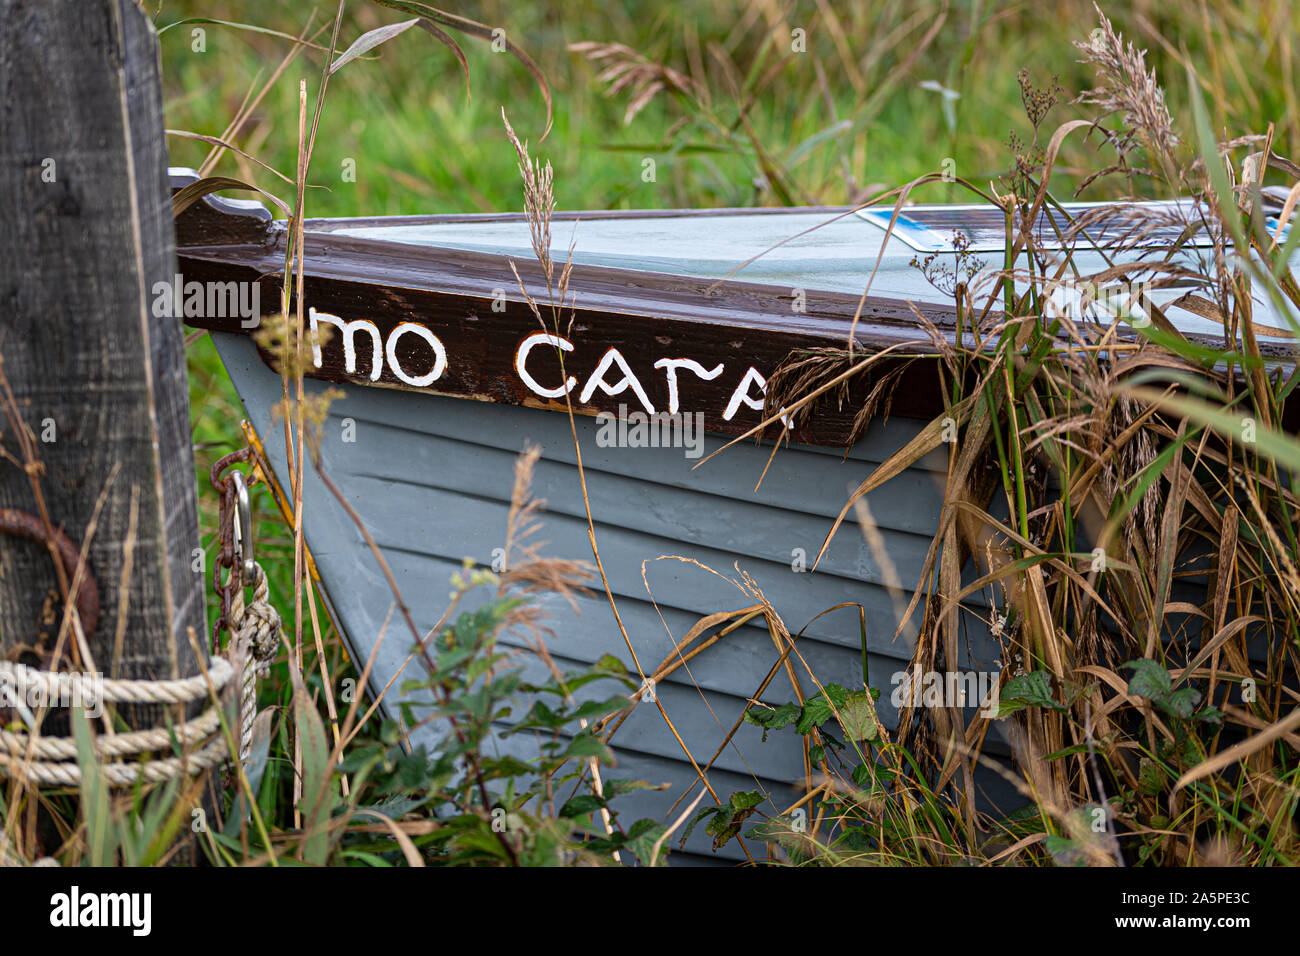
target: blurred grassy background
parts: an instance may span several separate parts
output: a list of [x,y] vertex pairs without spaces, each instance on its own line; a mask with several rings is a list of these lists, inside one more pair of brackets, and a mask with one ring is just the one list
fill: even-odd
[[[775,204],[773,192],[755,185],[759,167],[743,132],[729,141],[711,133],[702,115],[661,94],[626,127],[622,120],[627,97],[606,98],[594,67],[566,46],[579,41],[620,42],[703,83],[720,124],[734,127],[739,114],[722,61],[746,91],[754,90],[747,114],[757,139],[794,183],[800,201],[842,203],[850,198],[845,172],[859,185],[898,184],[954,159],[958,175],[982,183],[1006,171],[1008,133],[1027,133],[1016,74],[1023,68],[1040,88],[1057,76],[1068,100],[1092,84],[1069,41],[1086,39],[1098,22],[1090,0],[1032,3],[852,2],[754,0],[666,3],[618,0],[519,5],[494,0],[448,8],[502,30],[534,58],[553,86],[555,127],[543,145],[544,102],[524,67],[481,40],[462,37],[469,64],[470,99],[456,58],[427,34],[413,29],[332,77],[313,162],[310,215],[331,216],[516,209],[520,205],[515,159],[501,131],[500,108],[506,107],[518,132],[555,166],[558,203],[568,209]],[[1149,51],[1177,118],[1187,97],[1183,55],[1195,65],[1231,134],[1262,131],[1273,120],[1283,147],[1296,136],[1295,23],[1291,4],[1144,0],[1106,8],[1117,29]],[[181,24],[162,36],[168,126],[220,136],[250,89],[264,82],[290,47],[290,41],[214,24]],[[324,53],[310,50],[289,67],[234,139],[242,148],[291,176],[295,160],[299,78],[314,99]],[[193,16],[226,19],[295,34],[331,20],[337,4],[310,0],[156,0],[159,27]],[[344,47],[366,30],[407,17],[364,0],[349,0],[340,42]],[[284,185],[246,161],[229,154],[221,167],[268,188]],[[196,166],[209,152],[205,144],[172,139],[174,162]],[[1092,166],[1090,147],[1072,144],[1065,167]],[[777,61],[790,50],[792,30],[805,30],[807,52]],[[657,182],[640,179],[644,157],[657,159]],[[1047,128],[1081,113],[1066,105],[1049,118]],[[343,182],[340,171],[346,158],[356,162],[356,183]],[[204,53],[192,50],[195,28],[206,31]],[[941,201],[943,188],[923,197]]]
[[[481,40],[460,36],[469,62],[469,91],[456,58],[424,31],[410,30],[332,77],[311,167],[308,217],[520,209],[521,195],[514,154],[500,124],[502,106],[537,157],[553,162],[559,206],[566,209],[699,207],[848,202],[939,168],[949,158],[957,175],[984,186],[1008,171],[1010,134],[1032,138],[1021,101],[1020,70],[1039,89],[1059,81],[1063,101],[1044,123],[1044,140],[1060,122],[1085,114],[1068,102],[1093,83],[1069,41],[1086,39],[1098,22],[1090,0],[1039,3],[723,0],[675,3],[605,0],[528,4],[489,1],[455,6],[452,11],[502,29],[539,64],[554,93],[554,126],[544,143],[545,100],[524,66]],[[1276,125],[1275,149],[1290,156],[1299,131],[1294,62],[1297,28],[1290,3],[1274,0],[1240,6],[1223,0],[1141,0],[1105,8],[1118,30],[1149,51],[1176,119],[1186,116],[1188,62],[1197,70],[1219,130],[1233,137]],[[226,20],[296,35],[331,23],[337,3],[308,0],[144,0],[160,29],[168,127],[220,137],[251,91],[260,90],[293,45],[288,39],[215,23],[177,22],[192,18]],[[310,49],[287,67],[232,139],[241,148],[292,177],[296,163],[299,80],[306,79],[310,103],[319,85],[323,53]],[[190,342],[191,398],[207,529],[215,522],[205,471],[210,460],[240,444],[238,401],[205,335]],[[627,125],[623,121],[629,94],[607,97],[597,68],[567,46],[580,41],[619,42],[690,77],[701,92],[694,100],[659,94]],[[349,0],[339,45],[345,47],[367,30],[407,16],[362,0]],[[1073,137],[1056,168],[1058,197],[1097,165],[1096,143]],[[236,154],[226,153],[217,168],[291,200],[287,185]],[[211,147],[172,136],[172,163],[198,167]],[[277,521],[263,528],[263,553],[291,555]],[[912,198],[934,201],[965,199],[954,186],[934,184]],[[291,580],[292,560],[269,569],[274,587]],[[1086,198],[1105,198],[1124,184],[1116,178]],[[656,160],[655,182],[641,178],[646,158]],[[792,52],[801,30],[807,52]],[[355,183],[343,177],[354,163]]]

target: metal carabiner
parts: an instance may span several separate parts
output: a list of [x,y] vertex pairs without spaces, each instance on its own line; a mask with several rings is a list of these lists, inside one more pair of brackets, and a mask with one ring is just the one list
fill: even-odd
[[233,518],[233,545],[234,557],[241,574],[241,584],[246,586],[252,582],[254,576],[255,556],[249,491],[242,472],[238,470],[232,470],[231,477],[234,485],[236,500],[236,509]]

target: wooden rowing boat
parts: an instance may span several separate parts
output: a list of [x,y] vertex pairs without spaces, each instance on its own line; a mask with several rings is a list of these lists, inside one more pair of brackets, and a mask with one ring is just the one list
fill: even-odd
[[[886,726],[898,719],[887,689],[912,652],[888,583],[895,573],[909,598],[937,525],[948,459],[933,452],[866,497],[886,557],[850,528],[837,536],[813,574],[811,564],[850,490],[943,410],[934,360],[908,361],[957,336],[952,299],[913,264],[931,254],[960,264],[949,243],[954,222],[969,232],[965,263],[1000,261],[1002,213],[970,207],[918,207],[891,225],[891,215],[840,208],[557,214],[551,224],[554,259],[574,262],[562,326],[541,326],[519,285],[547,306],[546,279],[534,256],[528,223],[518,214],[311,220],[305,225],[304,296],[310,323],[335,330],[313,359],[308,392],[342,385],[324,432],[322,463],[382,549],[419,626],[429,626],[443,611],[447,581],[465,557],[490,567],[504,535],[515,458],[528,442],[542,446],[534,490],[545,502],[549,554],[591,558],[568,414],[571,401],[602,558],[630,640],[646,668],[665,659],[701,616],[755,603],[735,582],[747,573],[799,639],[801,654],[821,681],[861,687],[865,662]],[[671,673],[656,692],[691,754],[707,761],[778,658],[771,635],[759,617]],[[184,212],[177,229],[184,283],[261,282],[261,315],[278,311],[286,232],[259,204],[208,197]],[[337,623],[356,659],[367,659],[390,614],[393,596],[355,522],[308,469],[303,530]],[[771,456],[780,423],[704,462],[705,457],[763,424],[766,382],[787,356],[844,349],[852,329],[857,353],[882,357],[852,382],[847,398],[827,398],[792,423],[792,443]],[[210,331],[281,485],[287,483],[283,431],[272,421],[282,382],[250,335],[254,322],[208,302],[185,320]],[[619,775],[672,786],[626,797],[625,818],[662,817],[698,776],[655,707],[639,707],[614,739]],[[806,772],[799,739],[745,725],[719,755],[708,777],[719,794],[758,788],[790,796]],[[554,601],[551,652],[563,667],[628,654],[604,596],[581,598],[579,614]],[[1001,660],[984,597],[974,596],[962,610],[964,670],[988,672]],[[636,442],[628,421],[664,412],[701,424],[678,448]],[[406,664],[410,642],[388,637],[378,652],[371,690],[383,689]],[[1188,337],[1222,341],[1222,329],[1192,312],[1172,310]],[[878,385],[889,390],[890,415],[856,423],[858,409]],[[706,835],[696,832],[676,861],[712,861]],[[793,696],[781,677],[761,697],[775,704]],[[1280,360],[1290,353],[1284,337],[1275,334],[1262,347]],[[1078,253],[1081,269],[1103,265],[1100,251]],[[1008,795],[1004,783],[985,780],[990,800]],[[1179,290],[1161,290],[1152,300],[1171,304]]]

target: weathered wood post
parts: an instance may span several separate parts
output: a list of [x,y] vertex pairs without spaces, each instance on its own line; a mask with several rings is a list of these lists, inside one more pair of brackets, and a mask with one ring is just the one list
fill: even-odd
[[[155,314],[155,283],[172,283],[176,262],[166,166],[158,40],[150,22],[133,0],[0,0],[0,345],[3,368],[43,469],[39,483],[49,521],[78,549],[89,539],[89,566],[99,590],[98,623],[87,637],[96,670],[107,677],[184,677],[198,673],[190,632],[204,645],[203,574],[195,558],[199,537],[182,335],[179,319]],[[58,633],[49,608],[62,611],[61,583],[47,546],[6,533],[0,536],[0,654]],[[29,472],[7,456],[21,458],[20,443],[5,417],[0,416],[6,458],[0,462],[0,506],[41,518]],[[134,721],[153,723],[156,708],[140,707]]]

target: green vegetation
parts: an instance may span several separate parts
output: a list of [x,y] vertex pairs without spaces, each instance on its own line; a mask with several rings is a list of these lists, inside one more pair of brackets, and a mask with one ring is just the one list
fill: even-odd
[[[768,735],[799,734],[809,766],[806,798],[785,808],[756,791],[727,794],[672,821],[618,821],[618,797],[644,783],[586,778],[609,756],[600,736],[636,695],[617,660],[528,688],[495,646],[501,628],[530,625],[530,590],[569,592],[591,569],[530,553],[505,577],[467,568],[454,584],[453,605],[424,648],[436,677],[400,689],[434,703],[407,706],[407,723],[435,720],[448,729],[437,754],[404,751],[396,726],[333,696],[340,681],[363,676],[325,621],[306,620],[292,530],[266,508],[257,530],[273,598],[304,636],[299,664],[281,654],[260,697],[283,716],[260,736],[249,772],[225,783],[226,823],[199,841],[214,862],[393,864],[659,863],[685,829],[701,824],[720,846],[740,835],[769,845],[772,861],[799,864],[1297,864],[1300,596],[1296,439],[1279,424],[1297,378],[1263,374],[1256,344],[1211,351],[1157,324],[1128,347],[1063,322],[1045,308],[1048,262],[1027,234],[1010,234],[1004,275],[980,291],[942,275],[976,347],[939,346],[948,410],[878,474],[944,446],[943,420],[958,428],[942,521],[917,594],[917,672],[954,667],[960,639],[954,605],[978,588],[994,595],[1005,656],[1025,665],[1003,688],[1000,708],[1016,746],[1015,781],[1031,804],[1010,816],[978,813],[969,795],[988,721],[953,708],[907,708],[893,737],[876,718],[877,687],[818,686],[808,698],[755,705],[744,716]],[[1086,1],[1051,5],[727,2],[677,4],[577,2],[550,6],[484,3],[465,13],[519,45],[548,81],[554,120],[546,139],[547,96],[520,58],[455,30],[466,62],[426,32],[409,28],[331,77],[306,178],[307,217],[520,209],[520,158],[536,222],[550,206],[503,130],[500,112],[555,171],[554,197],[561,209],[857,203],[920,179],[913,201],[999,200],[1025,220],[1088,183],[1086,198],[1199,196],[1213,211],[1199,223],[1226,256],[1178,279],[1195,287],[1203,313],[1250,332],[1252,290],[1295,315],[1300,291],[1259,215],[1259,185],[1293,185],[1296,168],[1284,159],[1248,178],[1251,154],[1296,151],[1300,130],[1294,57],[1298,29],[1288,4],[1139,3],[1114,15],[1114,29],[1150,51],[1143,60]],[[293,201],[299,163],[300,79],[310,117],[326,53],[310,48],[288,59],[298,34],[328,48],[335,3],[161,3],[168,126],[233,142],[211,168]],[[86,810],[55,799],[61,859],[159,860],[189,805],[171,789],[127,795],[109,807],[87,758]],[[206,533],[216,526],[216,499],[206,481],[211,461],[243,444],[238,403],[205,334],[189,342],[192,411]],[[521,726],[551,741],[533,761],[484,756],[488,723],[522,690],[543,695]],[[856,359],[846,353],[771,379],[770,409],[797,408]],[[340,51],[369,30],[416,15],[419,4],[350,0],[338,29]],[[521,541],[535,521],[527,491],[532,458],[522,457],[512,512]],[[304,342],[285,326],[277,346],[289,380],[301,374]],[[171,142],[174,164],[203,166],[212,145],[178,135]],[[451,615],[471,588],[496,588],[495,598],[474,614]],[[319,409],[288,405],[306,453]],[[1175,579],[1211,583],[1196,607],[1171,597]],[[599,704],[575,704],[571,691],[591,680],[611,687]],[[963,587],[957,554],[972,556],[980,579]],[[162,838],[142,844],[132,820],[153,820]],[[882,478],[868,475],[840,518]],[[763,601],[772,634],[790,634]]]
[[[773,189],[754,186],[765,174],[759,151],[795,200],[812,203],[845,203],[874,185],[892,188],[954,160],[956,174],[981,185],[1009,171],[1008,135],[1026,133],[1018,71],[1043,88],[1055,75],[1069,99],[1094,85],[1094,75],[1068,44],[1092,31],[1097,19],[1089,0],[1044,5],[883,1],[866,3],[687,2],[579,2],[553,4],[475,3],[456,11],[503,30],[535,60],[554,90],[554,126],[544,143],[545,101],[524,66],[480,40],[465,40],[469,85],[455,58],[429,35],[412,29],[333,76],[313,158],[308,216],[373,215],[520,209],[515,158],[502,133],[499,110],[505,106],[518,133],[554,166],[560,209],[708,207],[783,204]],[[1293,142],[1300,130],[1295,51],[1300,28],[1285,2],[1256,4],[1141,3],[1107,12],[1128,39],[1149,50],[1149,64],[1168,84],[1172,114],[1187,115],[1184,62],[1196,66],[1216,129],[1262,131],[1273,121],[1278,143]],[[221,137],[251,90],[259,90],[291,48],[291,41],[217,25],[181,24],[161,35],[169,127]],[[315,95],[324,54],[310,49],[286,69],[234,137],[236,145],[292,178],[297,160],[298,79]],[[687,78],[695,94],[659,93],[624,126],[630,90],[608,97],[599,62],[567,49],[568,44],[617,42]],[[337,6],[331,2],[277,2],[161,2],[160,26],[201,15],[295,34],[329,24]],[[410,16],[369,3],[349,0],[340,39],[344,48],[366,30]],[[1055,171],[1061,196],[1096,167],[1096,143],[1070,142]],[[247,161],[228,154],[218,170],[284,195],[286,184]],[[172,139],[173,162],[197,167],[210,152],[207,144]],[[918,195],[929,202],[964,199],[946,183]],[[657,159],[657,182],[641,181],[644,157]],[[206,53],[193,53],[190,30],[206,30]],[[356,160],[356,183],[340,178],[347,158]],[[806,53],[792,52],[795,29],[805,30]],[[1121,183],[1105,183],[1094,198],[1118,195]],[[1060,111],[1056,121],[1087,113],[1071,107]],[[328,28],[314,42],[328,45]]]

